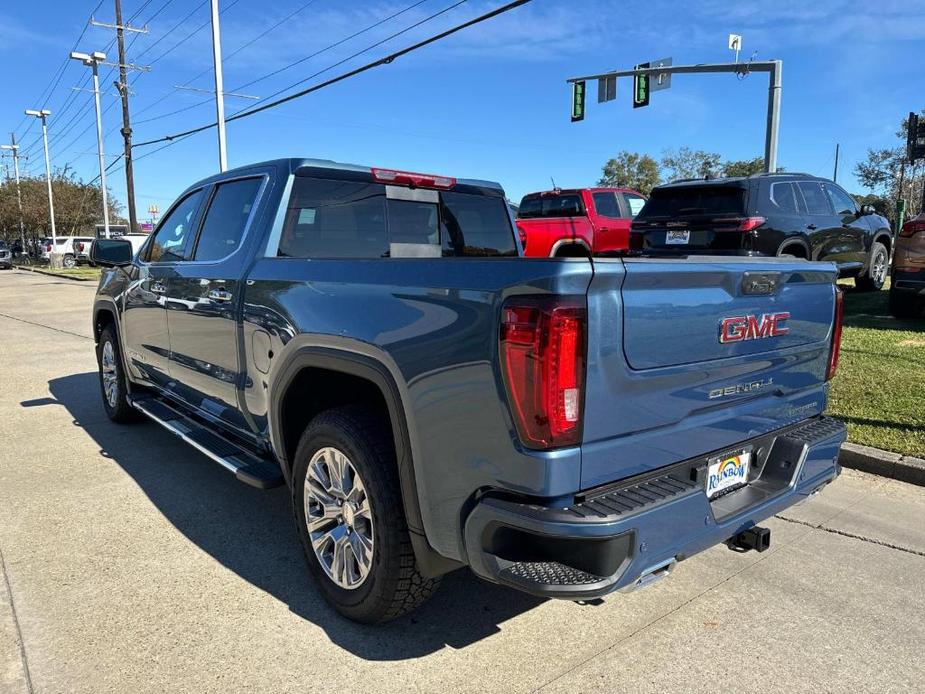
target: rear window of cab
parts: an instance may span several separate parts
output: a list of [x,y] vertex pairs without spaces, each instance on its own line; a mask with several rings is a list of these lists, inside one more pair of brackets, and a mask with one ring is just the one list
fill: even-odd
[[522,219],[568,217],[584,215],[584,208],[582,204],[580,195],[571,193],[562,194],[527,196],[522,199],[517,216]]

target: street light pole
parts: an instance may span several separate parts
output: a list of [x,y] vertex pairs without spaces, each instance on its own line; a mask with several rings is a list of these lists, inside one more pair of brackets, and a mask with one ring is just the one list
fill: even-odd
[[212,33],[215,88],[219,157],[220,171],[224,172],[227,168],[225,120],[221,47],[218,0],[211,0],[211,21]]
[[20,184],[19,162],[19,146],[15,140],[15,134],[11,133],[11,145],[0,145],[0,149],[11,150],[14,164],[15,181],[19,216],[19,223],[21,239],[22,252],[26,252],[26,246],[24,230],[24,224]]
[[51,266],[55,267],[56,247],[56,234],[51,175],[47,130],[47,117],[51,115],[51,111],[46,109],[39,110],[27,109],[24,113],[41,119],[47,186],[49,207],[50,223],[50,227],[52,242],[52,248],[49,254],[49,262]]
[[71,52],[70,57],[81,62],[85,65],[91,67],[93,76],[93,88],[95,104],[100,180],[103,213],[104,233],[104,238],[110,238],[110,233],[105,165],[105,160],[101,114],[98,69],[99,63],[106,59],[106,55],[101,52],[95,52],[91,55],[77,52]]

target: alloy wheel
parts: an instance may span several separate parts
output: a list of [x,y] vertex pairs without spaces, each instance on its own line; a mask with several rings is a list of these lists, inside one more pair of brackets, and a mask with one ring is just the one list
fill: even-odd
[[309,462],[304,484],[304,510],[308,533],[316,558],[329,578],[340,588],[351,590],[359,587],[366,580],[372,566],[374,539],[371,510],[365,487],[355,467],[343,452],[333,447],[324,447],[317,451]]
[[119,393],[118,374],[114,348],[112,342],[106,341],[103,346],[101,356],[101,373],[105,396],[108,404],[111,408],[115,408],[118,403]]

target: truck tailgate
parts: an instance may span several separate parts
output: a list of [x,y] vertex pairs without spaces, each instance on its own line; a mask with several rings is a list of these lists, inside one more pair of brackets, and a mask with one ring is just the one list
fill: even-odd
[[724,448],[821,413],[823,406],[835,300],[836,266],[790,259],[701,257],[680,259],[594,259],[594,276],[588,294],[589,333],[582,455],[582,487],[588,488]]

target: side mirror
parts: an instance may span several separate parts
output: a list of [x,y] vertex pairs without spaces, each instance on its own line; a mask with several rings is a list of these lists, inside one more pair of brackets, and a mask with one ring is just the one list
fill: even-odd
[[127,240],[117,239],[97,239],[92,244],[90,252],[90,260],[99,265],[105,267],[119,267],[131,264],[134,254],[133,248],[131,242]]
[[868,204],[862,204],[860,210],[860,215],[871,215],[875,213],[875,209],[872,205]]

